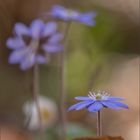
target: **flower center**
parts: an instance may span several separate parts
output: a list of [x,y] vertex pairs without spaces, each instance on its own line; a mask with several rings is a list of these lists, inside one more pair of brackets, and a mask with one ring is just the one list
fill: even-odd
[[98,94],[95,96],[96,100],[101,100],[102,99],[102,95],[100,94]]
[[69,16],[71,16],[75,13],[71,10],[67,10],[68,17]]
[[37,49],[39,46],[39,40],[35,39],[33,39],[30,44],[31,47]]
[[33,54],[38,53],[39,47],[39,40],[35,39],[32,39],[29,45],[28,46],[29,53]]
[[49,112],[45,109],[41,109],[41,116],[43,120],[48,120],[50,116]]
[[88,95],[90,99],[95,100],[107,100],[110,95],[106,92],[104,91],[100,91],[96,93],[92,92],[91,93],[90,91]]

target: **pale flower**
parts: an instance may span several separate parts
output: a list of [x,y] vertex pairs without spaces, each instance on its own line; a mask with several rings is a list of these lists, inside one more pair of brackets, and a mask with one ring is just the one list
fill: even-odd
[[[56,120],[57,116],[57,107],[55,103],[51,100],[43,96],[39,96],[38,101],[40,107],[41,117],[42,124],[43,128],[47,128],[52,126]],[[29,103],[29,101],[25,103],[23,107],[23,111],[26,117],[26,119],[25,123],[28,124],[28,129],[31,130],[36,130],[40,129],[40,121],[39,114],[37,110],[37,107],[35,101],[30,101]]]

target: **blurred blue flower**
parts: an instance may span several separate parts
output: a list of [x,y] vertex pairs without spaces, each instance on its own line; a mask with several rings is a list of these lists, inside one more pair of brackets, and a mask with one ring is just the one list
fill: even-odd
[[20,23],[16,23],[14,29],[15,36],[7,40],[7,47],[13,50],[14,51],[10,54],[9,61],[10,64],[20,64],[20,68],[23,70],[26,70],[30,68],[36,63],[41,64],[45,64],[47,61],[46,53],[54,53],[59,52],[63,50],[63,46],[59,42],[63,39],[63,35],[57,32],[57,24],[54,22],[49,22],[46,24],[42,21],[38,19],[32,22],[30,27],[26,27],[24,24]]
[[117,101],[121,100],[125,100],[122,98],[114,97],[109,95],[107,92],[103,91],[100,91],[96,93],[89,92],[89,95],[85,97],[86,96],[82,97],[84,96],[80,97],[82,96],[78,97],[75,97],[76,100],[80,100],[82,101],[72,106],[68,109],[69,111],[72,110],[79,110],[85,108],[87,108],[89,112],[96,112],[100,111],[103,107],[112,109],[117,110],[124,108],[128,109],[128,106],[120,102]]
[[95,12],[91,12],[81,13],[77,11],[72,10],[64,8],[64,7],[58,5],[54,5],[49,14],[51,17],[61,20],[68,21],[75,21],[91,26],[95,25],[95,20],[93,19],[96,15],[96,14]]

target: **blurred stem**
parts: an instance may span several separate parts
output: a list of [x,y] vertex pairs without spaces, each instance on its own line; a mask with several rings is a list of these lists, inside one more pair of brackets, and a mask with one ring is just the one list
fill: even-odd
[[66,24],[65,26],[64,37],[65,35],[64,40],[64,49],[61,54],[61,66],[60,70],[61,76],[61,80],[60,84],[61,82],[60,91],[60,116],[61,120],[60,118],[61,122],[60,121],[61,125],[61,140],[66,140],[66,128],[67,130],[66,125],[67,124],[66,117],[66,109],[65,105],[66,101],[66,97],[65,82],[65,71],[66,73],[65,66],[65,60],[66,56],[65,58],[67,43],[68,45],[68,37],[70,28],[70,24],[72,23],[68,22],[70,23],[64,23]]
[[37,63],[36,63],[33,68],[33,98],[35,102],[37,110],[39,117],[40,136],[41,140],[47,140],[45,138],[45,134],[42,123],[42,120],[40,107],[38,99],[39,99],[39,67]]
[[101,136],[102,135],[101,126],[101,111],[98,111],[97,114],[97,136]]

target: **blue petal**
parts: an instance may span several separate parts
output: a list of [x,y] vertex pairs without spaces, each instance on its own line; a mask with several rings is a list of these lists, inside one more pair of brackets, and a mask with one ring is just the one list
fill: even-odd
[[48,45],[44,45],[43,48],[44,51],[50,53],[54,53],[61,52],[63,50],[63,46],[59,45],[56,44],[56,45],[51,44],[53,45],[49,44],[46,44]]
[[51,35],[51,39],[50,37],[48,41],[50,43],[58,44],[57,43],[62,40],[64,36],[62,35],[64,34],[58,33],[54,34],[52,37]]
[[80,22],[90,26],[92,26],[96,24],[94,19],[93,19],[96,15],[96,13],[94,12],[90,12],[82,14],[81,14],[78,19],[79,22],[80,20]]
[[28,56],[27,54],[25,58],[24,56],[24,60],[23,58],[21,64],[20,62],[20,67],[22,70],[26,70],[32,67],[35,63],[36,57],[35,59],[35,54],[28,54]]
[[75,110],[73,109],[79,110],[88,106],[94,102],[92,101],[82,101],[84,102],[80,102],[72,106],[67,110],[71,111],[69,110]]
[[64,19],[67,20],[72,20],[70,21],[74,20],[72,21],[77,21],[77,20],[79,17],[80,13],[76,11],[72,10],[66,9],[66,10],[65,14],[66,12]]
[[41,37],[41,33],[42,33],[44,29],[42,29],[46,26],[45,25],[42,20],[36,19],[38,20],[34,20],[31,25],[31,35],[33,38],[37,38],[37,39]]
[[14,38],[9,38],[6,43],[8,48],[13,49],[18,49],[24,47],[25,45],[24,41],[20,38],[18,37]]
[[49,36],[55,33],[57,29],[57,24],[54,22],[50,22],[46,24],[42,33],[42,36],[45,37]]
[[37,55],[36,58],[36,62],[39,64],[45,64],[47,61],[46,57],[41,55]]
[[123,98],[113,97],[109,96],[108,99],[109,100],[113,101],[122,100],[126,100]]
[[105,107],[110,108],[116,110],[120,110],[122,108],[120,107],[119,107],[115,104],[109,101],[101,101],[102,105]]
[[24,48],[22,49],[16,50],[11,53],[9,59],[9,63],[12,64],[16,64],[20,62],[26,53],[26,49]]
[[75,97],[76,100],[91,100],[89,97],[85,96],[86,97],[82,96]]
[[128,109],[129,108],[126,104],[119,102],[115,102],[117,101],[113,102],[111,103],[113,103],[119,107],[125,108]]
[[27,28],[24,24],[20,23],[16,23],[18,24],[15,24],[15,28],[14,29],[15,33],[19,36],[25,35],[29,35],[29,31],[28,26]]
[[96,101],[94,103],[88,107],[88,111],[91,112],[98,112],[101,108],[102,110],[103,106],[100,102]]
[[75,16],[76,18],[78,14],[79,16],[79,13],[65,8],[61,6],[57,5],[53,7],[51,13],[52,17],[67,21],[70,20],[74,20],[75,18]]
[[76,106],[76,110],[79,110],[84,108],[94,103],[95,102],[91,100],[89,101],[84,101],[88,103],[84,103],[77,107]]
[[57,13],[59,11],[64,11],[66,9],[64,7],[59,5],[55,5],[54,7],[53,5],[52,11],[56,12]]
[[63,7],[58,5],[54,5],[56,6],[53,6],[51,13],[52,16],[56,18],[62,18],[66,16],[66,9]]

